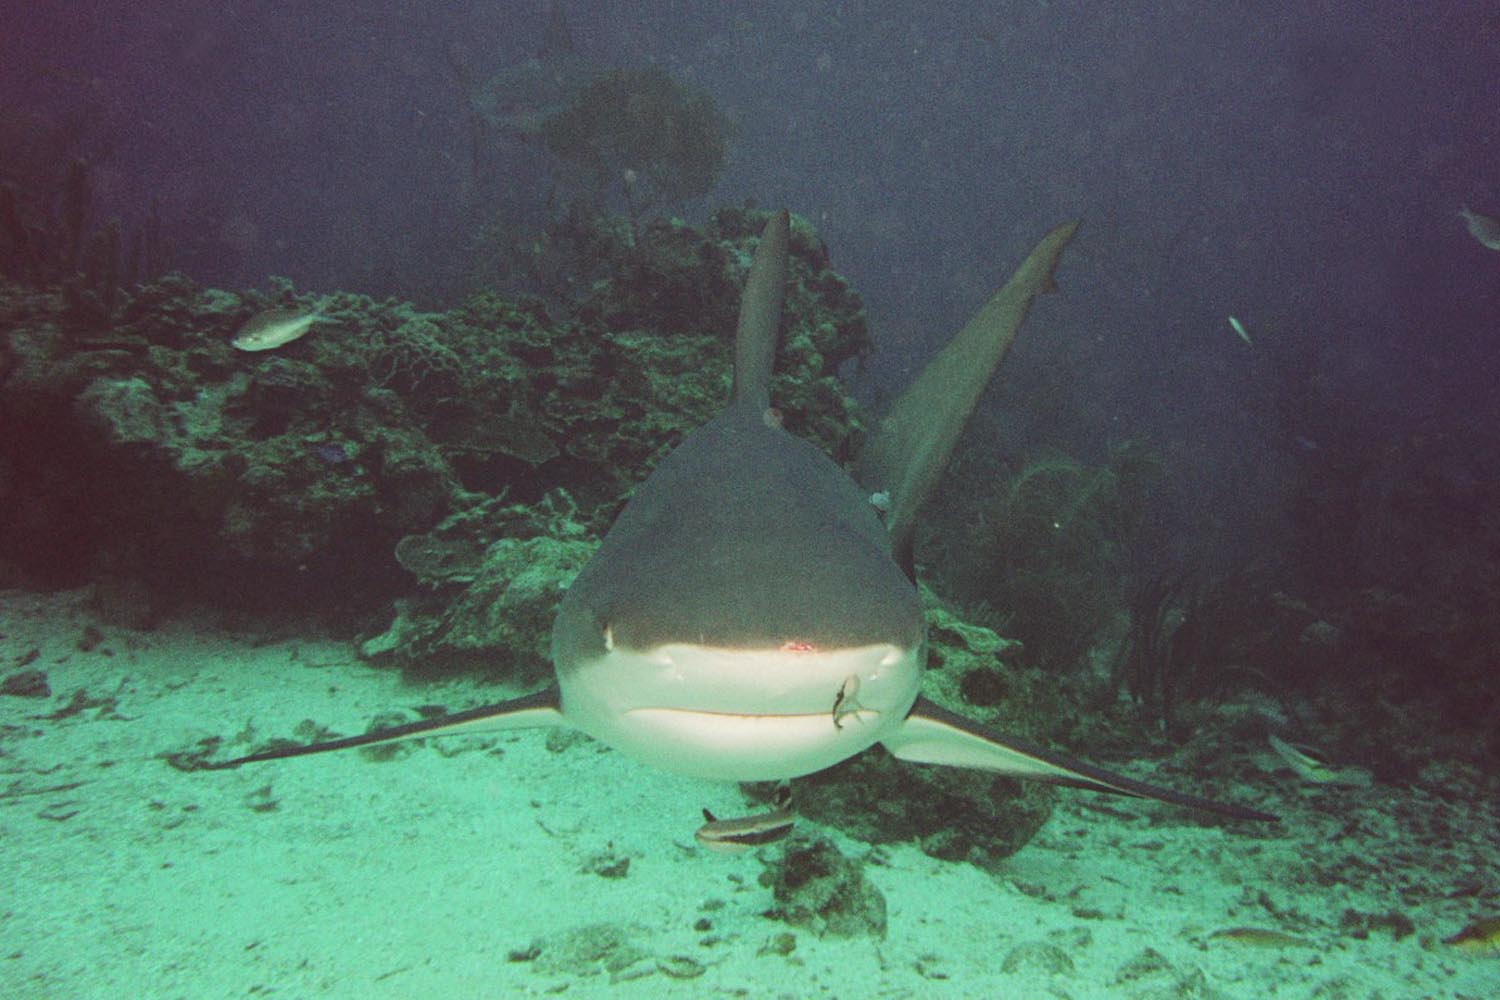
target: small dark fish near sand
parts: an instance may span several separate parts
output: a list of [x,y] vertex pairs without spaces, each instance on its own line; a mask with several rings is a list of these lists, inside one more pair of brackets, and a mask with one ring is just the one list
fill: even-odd
[[323,317],[313,310],[276,308],[263,311],[250,318],[239,330],[231,340],[233,346],[242,351],[261,351],[274,349],[301,338]]
[[790,811],[790,787],[783,786],[777,789],[772,810],[744,817],[720,820],[705,807],[703,813],[706,823],[695,832],[695,840],[706,849],[721,853],[736,853],[784,839],[792,832],[797,817]]

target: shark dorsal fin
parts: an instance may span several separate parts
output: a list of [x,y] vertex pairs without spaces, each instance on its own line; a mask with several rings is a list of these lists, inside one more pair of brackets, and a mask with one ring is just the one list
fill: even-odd
[[769,387],[784,298],[789,238],[789,214],[784,208],[771,216],[764,229],[749,274],[740,309],[736,337],[732,404],[764,410],[769,406]]
[[974,316],[893,404],[860,456],[857,478],[863,489],[890,496],[886,520],[895,559],[911,576],[913,539],[918,512],[934,490],[977,401],[1013,341],[1036,295],[1056,289],[1053,273],[1057,260],[1080,223],[1073,221],[1057,226],[1040,242],[1003,287]]

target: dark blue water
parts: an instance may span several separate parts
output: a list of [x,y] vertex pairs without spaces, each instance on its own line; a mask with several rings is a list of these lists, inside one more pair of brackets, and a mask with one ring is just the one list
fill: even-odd
[[[1492,143],[1500,122],[1500,54],[1483,40],[1497,18],[1486,5],[1259,4],[1240,11],[1189,4],[933,4],[768,2],[751,9],[672,3],[566,8],[578,53],[602,67],[656,64],[711,94],[739,129],[722,183],[686,213],[747,199],[790,206],[813,220],[869,305],[881,349],[870,386],[889,384],[962,321],[1029,241],[1060,218],[1083,216],[1087,229],[1039,332],[1024,341],[1012,374],[1018,393],[1042,370],[1066,369],[1074,419],[1031,432],[1078,451],[1143,431],[1173,442],[1210,492],[1205,465],[1287,435],[1255,410],[1265,392],[1263,356],[1310,358],[1343,395],[1390,421],[1459,417],[1467,424],[1492,422],[1497,258],[1466,237],[1456,213],[1463,204],[1500,213]],[[467,103],[444,55],[454,45],[478,77],[531,58],[542,44],[547,5],[365,3],[303,9],[270,3],[149,5],[36,3],[11,11],[0,47],[0,81],[7,109],[83,119],[89,142],[111,148],[95,182],[103,211],[138,216],[157,197],[182,267],[205,281],[238,286],[285,274],[306,288],[348,288],[444,303],[465,292],[472,232],[494,195],[469,184]],[[543,194],[537,159],[514,153],[510,198]],[[1255,336],[1260,354],[1243,351],[1225,321],[1233,312]],[[1255,468],[1234,472],[1235,491],[1253,485]]]

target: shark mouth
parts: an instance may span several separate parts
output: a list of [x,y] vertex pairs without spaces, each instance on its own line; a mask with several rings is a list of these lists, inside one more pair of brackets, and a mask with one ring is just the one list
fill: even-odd
[[880,740],[900,724],[916,699],[922,651],[884,644],[829,650],[789,643],[777,649],[736,650],[674,642],[643,653],[614,648],[601,658],[559,677],[565,716],[578,728],[639,761],[674,772],[711,779],[742,781],[776,780],[807,774],[831,766]]

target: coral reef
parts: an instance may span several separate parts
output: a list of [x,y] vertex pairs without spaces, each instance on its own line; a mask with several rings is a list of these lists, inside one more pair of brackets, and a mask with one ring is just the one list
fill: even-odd
[[1125,553],[1141,522],[1150,495],[1161,475],[1154,453],[1141,444],[1129,443],[1116,447],[1105,466],[1089,467],[1062,454],[1035,457],[1003,484],[973,484],[974,494],[988,497],[981,509],[982,522],[942,550],[941,582],[962,604],[975,609],[1024,644],[1027,663],[1057,671],[1075,669],[1122,609]]
[[[584,538],[607,525],[631,488],[686,432],[712,415],[727,393],[734,311],[759,219],[754,211],[721,212],[707,232],[662,223],[590,291],[575,315],[555,319],[539,301],[483,294],[440,314],[346,293],[312,297],[279,282],[266,294],[200,289],[177,275],[140,287],[101,327],[81,331],[69,322],[67,298],[57,286],[0,285],[0,503],[0,558],[12,577],[49,585],[123,579],[164,601],[201,600],[246,611],[306,608],[364,627],[395,597],[411,595],[410,564],[425,578],[436,571],[400,539],[427,534],[456,514],[437,539],[452,546],[460,534],[482,554],[518,517],[497,515],[488,503],[533,504],[562,488],[577,506],[552,524],[559,529],[558,572],[571,565]],[[827,254],[802,222],[778,390],[788,425],[835,454],[845,453],[858,429],[857,409],[833,376],[836,366],[867,347],[862,310],[842,280],[826,271]],[[310,335],[274,351],[246,354],[228,343],[247,318],[271,306],[316,310],[321,319]],[[521,598],[514,572],[494,568],[480,582]],[[441,633],[452,640],[475,627],[456,611]],[[690,284],[708,290],[685,300]]]
[[485,554],[482,568],[461,590],[397,601],[397,619],[386,632],[361,644],[361,654],[372,659],[393,658],[426,671],[439,671],[454,666],[477,667],[529,685],[550,677],[549,639],[557,605],[568,583],[582,568],[595,548],[592,542],[542,536],[523,540],[503,536],[492,542]]
[[781,858],[770,866],[764,880],[772,886],[775,905],[769,914],[794,926],[806,927],[818,936],[851,937],[864,936],[885,937],[887,923],[884,895],[864,877],[861,864],[844,857],[827,838],[798,839],[788,844]]
[[155,202],[131,230],[118,218],[101,219],[94,192],[96,168],[108,159],[114,143],[89,126],[90,115],[82,111],[51,121],[0,110],[0,276],[36,287],[55,287],[63,297],[69,327],[94,330],[105,326],[137,285],[163,274],[170,253]]

